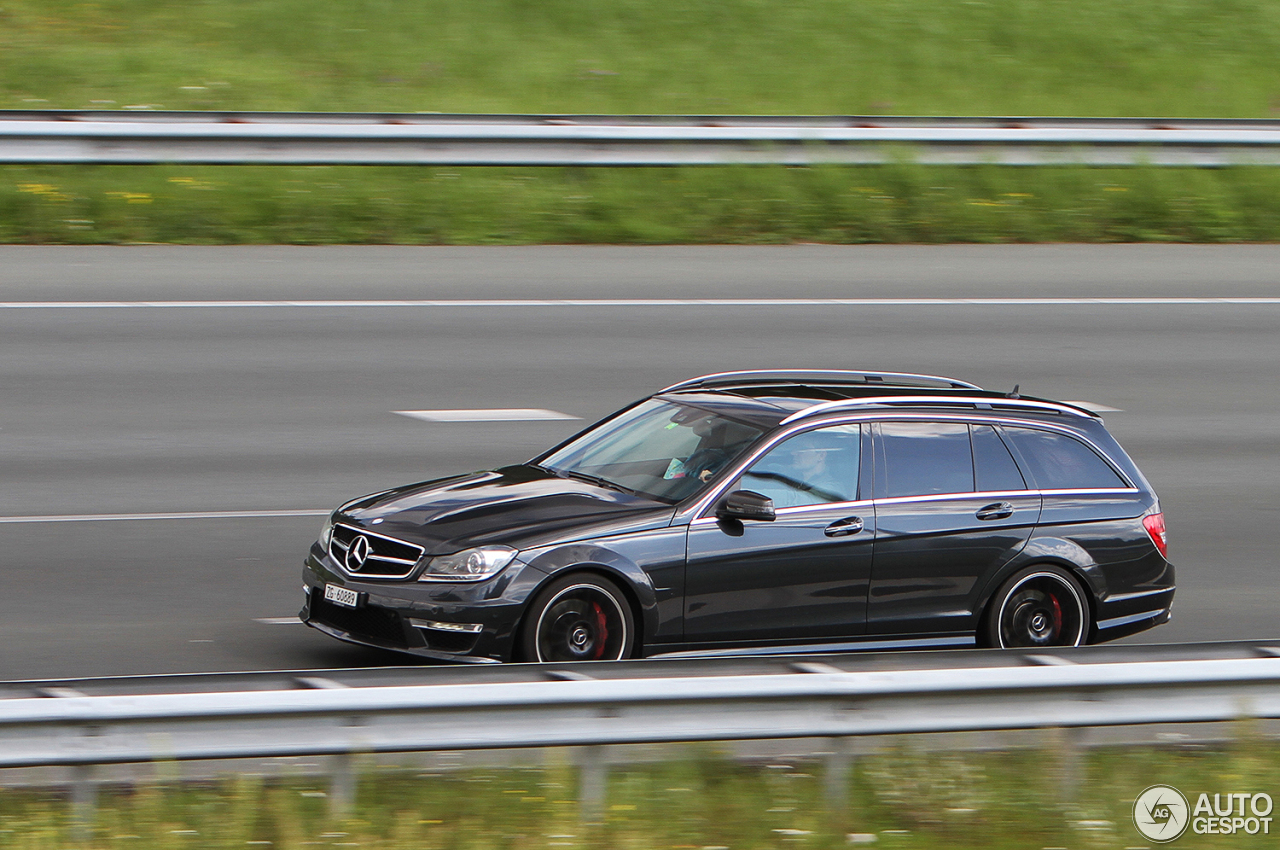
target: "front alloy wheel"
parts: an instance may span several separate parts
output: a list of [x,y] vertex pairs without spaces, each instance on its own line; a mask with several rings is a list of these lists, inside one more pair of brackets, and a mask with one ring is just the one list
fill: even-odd
[[1060,570],[1045,567],[1029,570],[1015,576],[1006,583],[997,597],[988,626],[991,645],[1001,648],[1039,648],[1083,645],[1088,634],[1089,616],[1082,592],[1073,578]]
[[522,656],[530,662],[560,662],[622,659],[629,656],[635,643],[633,616],[621,592],[612,582],[597,576],[579,574],[556,581],[541,593],[531,608],[522,632]]

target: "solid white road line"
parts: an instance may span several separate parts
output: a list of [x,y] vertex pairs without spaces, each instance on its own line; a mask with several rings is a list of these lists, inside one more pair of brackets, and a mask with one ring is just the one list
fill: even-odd
[[302,623],[298,616],[294,615],[295,616],[281,617],[255,618],[254,622],[267,625],[297,625]]
[[230,511],[162,513],[108,514],[21,516],[0,517],[0,524],[118,521],[155,520],[243,519],[258,518],[274,518],[328,516],[331,510],[263,510],[261,511]]
[[753,299],[507,299],[472,300],[247,300],[225,301],[34,301],[0,302],[0,309],[11,309],[234,308],[509,308],[580,307],[603,308],[650,307],[785,307],[789,306],[918,307],[947,306],[1201,306],[1280,305],[1280,297],[1059,297],[1037,298],[835,298]]
[[391,412],[399,415],[428,422],[480,422],[513,421],[576,420],[580,417],[548,409],[449,409],[427,410],[404,410]]

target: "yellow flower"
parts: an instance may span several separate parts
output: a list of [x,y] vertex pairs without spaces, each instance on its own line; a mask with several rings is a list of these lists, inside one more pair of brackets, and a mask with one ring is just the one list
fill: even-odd
[[116,191],[111,191],[106,193],[109,197],[113,197],[122,200],[130,204],[149,204],[153,202],[153,198],[151,194],[147,193]]

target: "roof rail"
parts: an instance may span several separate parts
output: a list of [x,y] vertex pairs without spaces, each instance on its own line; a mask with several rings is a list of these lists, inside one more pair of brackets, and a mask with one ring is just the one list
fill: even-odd
[[835,400],[816,404],[794,413],[782,420],[781,425],[835,411],[877,405],[889,406],[900,405],[952,405],[972,407],[978,409],[1015,408],[1050,411],[1086,418],[1100,419],[1096,414],[1081,408],[1061,403],[1026,399],[1014,399],[998,396],[979,398],[964,396],[940,396],[885,396]]
[[922,382],[932,382],[944,388],[968,390],[982,390],[979,386],[955,379],[939,376],[909,373],[832,370],[813,370],[784,369],[780,370],[753,370],[716,373],[687,380],[665,388],[658,394],[693,388],[745,381],[759,381],[778,380],[802,385],[813,382],[831,382],[894,386],[915,386]]

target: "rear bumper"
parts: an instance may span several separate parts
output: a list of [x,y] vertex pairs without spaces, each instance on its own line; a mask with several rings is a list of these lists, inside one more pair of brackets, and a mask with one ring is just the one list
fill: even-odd
[[[1172,606],[1176,586],[1170,586],[1111,596],[1100,603],[1094,628],[1094,642],[1102,642],[1122,637],[1169,622],[1172,615]],[[1172,566],[1168,572],[1172,578]]]

